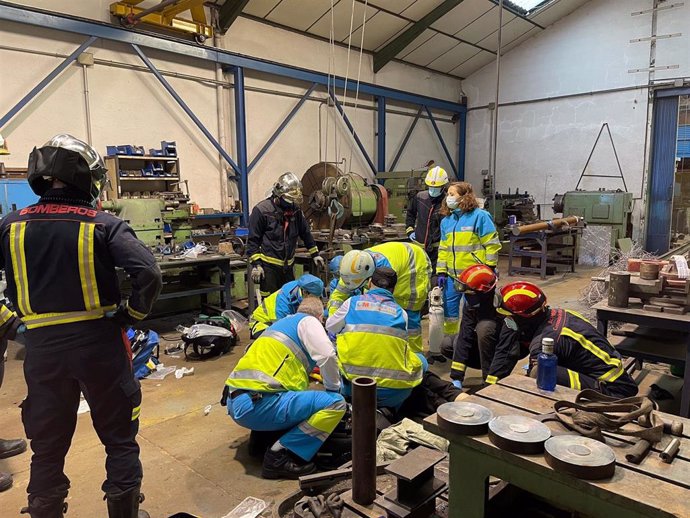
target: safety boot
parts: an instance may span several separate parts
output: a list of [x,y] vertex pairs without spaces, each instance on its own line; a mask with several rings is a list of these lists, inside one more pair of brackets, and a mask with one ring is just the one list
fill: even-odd
[[267,450],[264,456],[262,471],[262,477],[266,479],[290,479],[295,480],[302,476],[308,475],[316,471],[316,467],[314,463],[310,462],[306,462],[300,459],[299,460],[286,449],[283,448],[277,451]]
[[27,514],[32,518],[63,518],[69,505],[64,501],[67,496],[67,491],[59,491],[52,494],[42,495],[29,495],[28,500],[29,505],[21,510],[19,514]]
[[125,491],[106,493],[105,498],[107,502],[108,518],[151,518],[148,512],[139,509],[140,503],[144,501],[145,497],[140,491],[140,487],[138,486]]
[[24,452],[27,448],[27,442],[23,439],[14,439],[12,440],[0,439],[0,459],[8,458],[19,454]]
[[4,472],[0,472],[0,492],[7,490],[12,487],[13,481],[12,475],[9,473]]

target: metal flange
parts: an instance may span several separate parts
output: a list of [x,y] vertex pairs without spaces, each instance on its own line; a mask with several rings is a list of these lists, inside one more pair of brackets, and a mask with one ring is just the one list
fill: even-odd
[[615,473],[615,455],[613,451],[608,445],[593,439],[577,435],[564,435],[550,438],[544,445],[546,461],[554,470],[567,473],[582,479],[595,480],[610,478]]
[[487,408],[477,404],[466,402],[449,402],[440,406],[437,411],[439,428],[446,431],[462,435],[480,435],[486,433],[488,424],[494,414]]
[[526,454],[537,454],[543,451],[545,441],[551,437],[551,432],[549,428],[541,422],[531,418],[518,415],[505,415],[496,417],[489,422],[488,426],[490,439],[493,444],[504,450],[515,453]]

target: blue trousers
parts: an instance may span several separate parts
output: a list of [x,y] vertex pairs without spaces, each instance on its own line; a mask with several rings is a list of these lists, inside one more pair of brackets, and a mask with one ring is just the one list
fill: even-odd
[[[377,387],[377,408],[391,408],[398,410],[410,395],[413,389],[406,389],[384,388]],[[346,397],[351,397],[352,393],[352,387],[350,381],[342,377],[341,390],[341,394]],[[423,373],[428,372],[428,363],[425,357],[422,353],[416,353],[422,364]]]
[[444,323],[444,335],[449,336],[453,336],[459,333],[459,326],[460,304],[463,296],[461,292],[456,289],[455,283],[452,278],[448,277],[446,282],[443,295]]
[[277,431],[291,428],[278,440],[283,446],[306,461],[311,460],[345,414],[346,404],[343,396],[337,393],[318,391],[289,391],[276,393],[260,393],[253,400],[251,393],[244,393],[233,399],[228,396],[227,405],[228,413],[238,425],[258,431]]

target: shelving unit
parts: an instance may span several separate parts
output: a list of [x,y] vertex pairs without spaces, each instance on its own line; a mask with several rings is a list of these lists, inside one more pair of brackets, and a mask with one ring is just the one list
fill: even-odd
[[[168,156],[134,155],[114,155],[104,158],[108,172],[109,185],[106,191],[109,200],[132,197],[133,193],[150,193],[153,197],[158,193],[179,191],[180,175],[179,158]],[[162,168],[162,176],[144,176],[143,170],[153,165]],[[131,176],[121,176],[120,171],[130,172]]]

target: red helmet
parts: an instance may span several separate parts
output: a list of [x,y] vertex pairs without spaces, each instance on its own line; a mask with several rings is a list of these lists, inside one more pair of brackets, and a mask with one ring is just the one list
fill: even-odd
[[497,277],[494,271],[488,266],[481,264],[477,264],[464,269],[458,280],[464,290],[461,291],[471,291],[479,293],[485,293],[491,291],[496,285]]
[[546,296],[540,288],[533,283],[520,281],[508,284],[502,287],[496,294],[495,301],[495,305],[499,313],[510,316],[512,315],[529,318],[535,315],[544,309],[547,301]]

